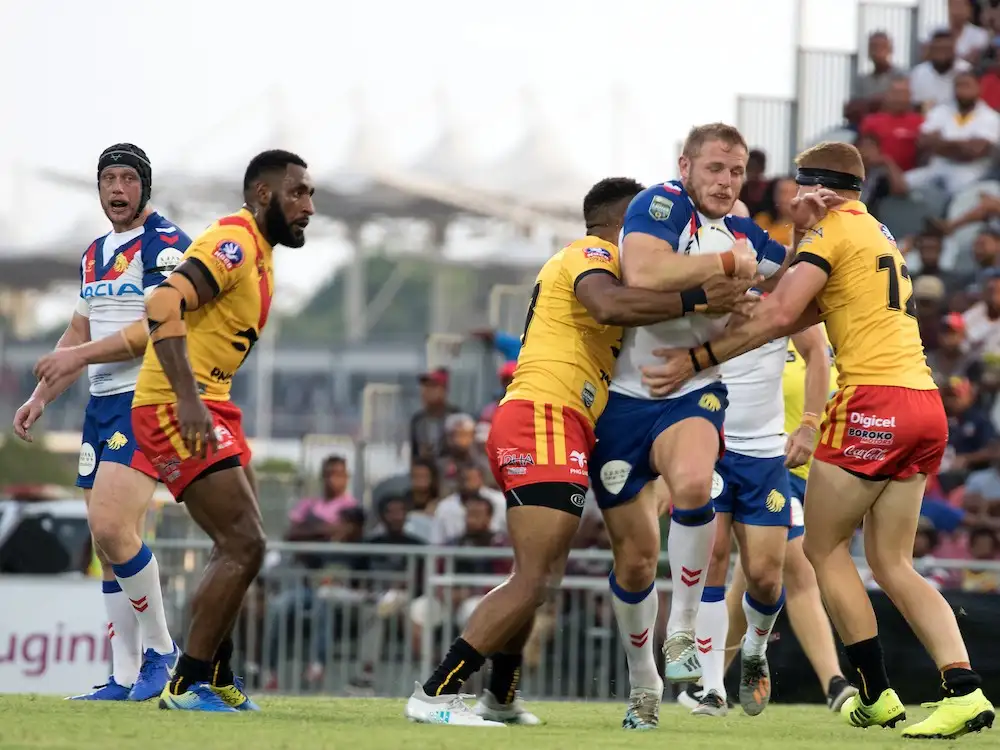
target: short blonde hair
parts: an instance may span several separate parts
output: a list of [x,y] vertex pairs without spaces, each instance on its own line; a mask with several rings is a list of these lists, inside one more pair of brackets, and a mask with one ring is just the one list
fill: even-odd
[[720,141],[730,148],[738,146],[749,152],[747,144],[739,130],[736,127],[720,122],[692,127],[683,145],[682,155],[690,159],[697,157],[705,143],[716,140]]
[[798,167],[807,168],[824,169],[846,173],[865,180],[865,167],[859,151],[854,145],[846,143],[825,141],[820,143],[805,150],[796,157],[795,162]]

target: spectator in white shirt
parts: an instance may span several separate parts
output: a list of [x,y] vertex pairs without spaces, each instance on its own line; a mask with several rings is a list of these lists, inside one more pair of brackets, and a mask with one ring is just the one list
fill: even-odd
[[959,57],[975,64],[990,44],[990,35],[987,30],[972,23],[972,0],[948,0],[948,9],[949,27],[955,39],[955,53]]
[[907,185],[911,191],[932,185],[953,193],[984,178],[991,166],[993,152],[1000,138],[1000,115],[979,98],[979,82],[971,72],[962,72],[954,78],[954,102],[940,105],[931,110],[921,128],[918,149],[931,155],[927,165],[905,173]]
[[459,491],[444,498],[438,504],[434,514],[430,540],[434,544],[442,544],[463,534],[466,527],[465,521],[466,515],[465,503],[471,496],[489,500],[494,508],[491,524],[492,531],[501,533],[506,531],[506,499],[502,493],[484,486],[483,470],[477,465],[471,464],[460,469]]
[[934,33],[929,43],[928,59],[914,68],[910,75],[912,98],[926,111],[940,104],[950,102],[954,95],[954,78],[958,73],[971,70],[971,64],[964,60],[956,58],[955,39],[951,31],[945,29]]

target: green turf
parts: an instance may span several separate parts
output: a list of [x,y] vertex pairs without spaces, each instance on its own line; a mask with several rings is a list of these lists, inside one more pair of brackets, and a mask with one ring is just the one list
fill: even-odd
[[[546,722],[546,726],[481,729],[414,725],[402,718],[403,701],[378,699],[268,698],[261,700],[263,713],[214,715],[160,711],[155,704],[84,703],[37,696],[0,696],[0,750],[28,750],[68,748],[75,750],[265,750],[274,749],[415,750],[520,750],[530,743],[531,750],[674,748],[678,750],[808,750],[832,750],[852,744],[869,748],[889,748],[906,744],[895,730],[858,730],[847,726],[840,718],[818,706],[771,706],[761,717],[747,718],[738,708],[724,719],[696,718],[675,705],[664,705],[658,731],[642,733],[619,729],[624,706],[607,703],[533,703],[533,707]],[[988,731],[959,740],[966,747],[998,747],[1000,737]],[[910,722],[925,716],[926,710],[910,709]]]

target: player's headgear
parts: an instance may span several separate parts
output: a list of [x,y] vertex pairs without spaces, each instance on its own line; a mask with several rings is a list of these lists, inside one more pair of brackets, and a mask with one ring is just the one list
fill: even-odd
[[145,152],[136,145],[128,143],[119,143],[108,147],[102,153],[99,159],[97,172],[98,182],[104,169],[117,166],[127,166],[135,169],[139,176],[141,187],[141,195],[135,218],[140,215],[148,203],[151,196],[152,178],[151,164]]
[[860,192],[863,188],[863,180],[855,175],[841,171],[828,169],[799,167],[795,179],[797,184],[806,186],[819,185],[834,190],[840,190]]

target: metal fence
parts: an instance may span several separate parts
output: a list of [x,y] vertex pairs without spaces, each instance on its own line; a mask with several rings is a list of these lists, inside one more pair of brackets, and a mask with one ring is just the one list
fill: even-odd
[[[234,636],[250,689],[296,694],[309,693],[403,696],[410,694],[414,681],[426,678],[458,634],[481,596],[504,579],[512,557],[509,549],[492,548],[404,547],[362,544],[349,545],[276,543],[268,546],[267,566],[246,599]],[[613,560],[608,550],[574,550],[559,592],[540,612],[525,652],[522,688],[530,696],[551,699],[620,699],[628,695],[627,669],[608,595],[607,575]],[[206,540],[158,540],[153,545],[158,558],[169,622],[176,638],[183,638],[190,620],[187,605],[201,576],[211,544]],[[917,562],[932,568],[1000,570],[1000,562],[926,560]],[[662,636],[669,606],[670,581],[660,581],[658,633]],[[481,688],[481,675],[469,683],[470,692]]]

